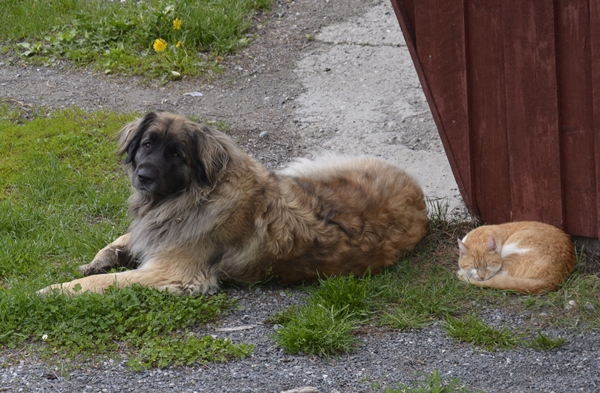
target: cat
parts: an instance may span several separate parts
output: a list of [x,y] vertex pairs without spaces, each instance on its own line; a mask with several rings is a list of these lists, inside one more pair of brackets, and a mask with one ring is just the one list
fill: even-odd
[[556,290],[572,271],[575,265],[575,250],[570,238],[566,233],[553,226],[538,222],[513,222],[497,225],[485,225],[472,230],[462,240],[458,239],[459,255],[459,278],[477,286],[508,290],[524,293],[539,294]]

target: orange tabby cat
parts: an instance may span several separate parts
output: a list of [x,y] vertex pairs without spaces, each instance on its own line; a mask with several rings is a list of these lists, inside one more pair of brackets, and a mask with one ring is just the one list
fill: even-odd
[[458,239],[459,253],[459,267],[458,276],[462,280],[478,286],[537,294],[555,290],[571,273],[575,264],[575,251],[569,236],[562,231],[550,225],[537,222],[515,222],[498,225],[488,225],[477,228],[468,233],[462,241]]

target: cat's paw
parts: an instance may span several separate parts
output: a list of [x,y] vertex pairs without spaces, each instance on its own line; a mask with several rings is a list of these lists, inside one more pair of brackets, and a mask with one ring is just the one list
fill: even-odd
[[477,279],[471,275],[468,271],[460,270],[458,271],[457,272],[457,276],[460,280],[465,282],[470,283],[473,281],[477,281]]

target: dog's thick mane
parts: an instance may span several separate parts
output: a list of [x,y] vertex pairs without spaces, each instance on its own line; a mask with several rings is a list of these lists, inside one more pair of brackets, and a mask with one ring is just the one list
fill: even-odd
[[[266,169],[243,153],[228,136],[212,127],[186,120],[184,127],[189,133],[188,137],[191,142],[190,149],[198,149],[193,153],[200,155],[204,162],[202,171],[210,171],[215,169],[208,184],[200,179],[193,178],[186,189],[176,194],[171,195],[157,202],[150,196],[134,189],[129,201],[129,208],[132,219],[131,229],[132,242],[135,246],[132,251],[136,254],[144,256],[152,256],[156,251],[179,247],[187,243],[200,241],[218,222],[223,209],[231,208],[220,200],[216,201],[212,194],[217,187],[232,173],[238,173],[237,176],[251,176]],[[139,127],[148,127],[151,123],[141,119],[134,127],[130,124],[120,131],[119,154],[127,153],[128,144],[132,143],[133,133],[137,132]],[[125,165],[130,176],[132,176],[134,162],[125,160]]]

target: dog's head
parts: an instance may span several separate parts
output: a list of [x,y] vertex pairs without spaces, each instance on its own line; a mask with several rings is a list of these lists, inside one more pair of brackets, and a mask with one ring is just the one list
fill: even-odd
[[126,155],[125,163],[128,167],[134,188],[145,195],[158,199],[183,192],[193,186],[208,188],[214,187],[221,174],[226,168],[230,158],[231,142],[228,137],[212,128],[193,122],[182,116],[166,112],[150,112],[140,119],[126,125],[120,132],[118,151],[120,155]]

